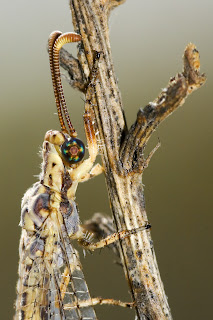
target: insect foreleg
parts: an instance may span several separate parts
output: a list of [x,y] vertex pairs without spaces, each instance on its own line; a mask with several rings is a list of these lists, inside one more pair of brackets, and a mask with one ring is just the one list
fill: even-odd
[[91,171],[81,178],[79,182],[84,182],[100,174],[105,170],[103,168],[99,163],[95,165],[91,170]]
[[89,81],[86,89],[85,112],[83,117],[84,119],[84,125],[88,146],[89,158],[81,163],[71,174],[71,178],[73,181],[76,180],[79,182],[88,180],[89,178],[99,174],[104,170],[100,168],[100,165],[96,166],[92,169],[94,163],[98,154],[99,148],[96,137],[97,133],[97,130],[95,126],[95,121],[93,107],[95,107],[96,102],[94,99],[95,81],[97,80],[98,72],[98,66],[100,57],[100,53],[96,52],[94,59],[93,66],[90,74]]
[[100,170],[100,165],[95,169],[91,171],[92,168],[96,159],[98,152],[98,147],[95,133],[93,117],[92,110],[88,110],[87,107],[84,116],[84,123],[85,129],[88,145],[89,158],[85,160],[76,168],[70,173],[71,179],[74,181],[81,181],[83,178],[83,181],[88,180],[90,176],[90,170],[92,176],[99,174],[104,170]]

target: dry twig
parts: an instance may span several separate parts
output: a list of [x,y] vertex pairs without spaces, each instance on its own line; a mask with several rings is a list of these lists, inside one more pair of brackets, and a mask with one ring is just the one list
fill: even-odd
[[[96,118],[96,125],[98,129],[100,139],[105,142],[102,148],[102,157],[110,201],[116,227],[118,231],[136,228],[145,225],[148,220],[145,209],[144,194],[141,182],[143,170],[147,167],[153,152],[145,160],[143,156],[144,148],[152,133],[161,122],[176,109],[184,103],[186,97],[205,82],[205,76],[199,73],[199,53],[193,44],[188,45],[184,53],[184,70],[171,79],[167,87],[161,93],[158,98],[144,108],[139,110],[135,122],[128,131],[112,60],[109,39],[108,24],[108,17],[111,9],[125,1],[113,0],[70,0],[73,22],[75,31],[81,34],[83,40],[79,46],[78,61],[71,56],[67,60],[67,53],[63,50],[63,57],[62,66],[68,70],[71,78],[71,85],[84,92],[86,90],[87,80],[93,65],[94,51],[102,52],[102,56],[99,62],[97,80],[90,95],[92,100],[86,101],[93,105]],[[119,252],[126,277],[130,287],[138,319],[172,319],[172,317],[159,272],[151,238],[150,231],[142,232],[120,241]]]

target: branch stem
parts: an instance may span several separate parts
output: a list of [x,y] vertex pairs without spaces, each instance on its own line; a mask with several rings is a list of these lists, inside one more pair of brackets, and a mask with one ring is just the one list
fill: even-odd
[[[99,138],[102,142],[102,159],[105,171],[107,187],[115,224],[117,231],[136,229],[146,224],[148,220],[145,208],[144,193],[141,181],[143,171],[149,160],[143,160],[143,151],[151,134],[161,122],[179,106],[182,105],[187,95],[200,86],[205,82],[205,76],[199,74],[199,55],[194,45],[190,44],[186,49],[184,56],[184,71],[171,80],[167,89],[163,91],[155,101],[139,111],[135,122],[128,131],[113,65],[109,39],[108,16],[112,8],[124,2],[117,0],[71,0],[70,3],[74,27],[75,31],[81,34],[83,40],[79,46],[78,58],[84,74],[81,79],[88,78],[93,65],[94,50],[101,53],[97,77],[94,85],[90,102],[93,107],[96,119],[96,124],[99,134]],[[146,230],[119,241],[119,253],[135,306],[137,318],[141,320],[150,319],[155,320],[172,319],[171,313],[160,275],[154,251],[150,230]]]

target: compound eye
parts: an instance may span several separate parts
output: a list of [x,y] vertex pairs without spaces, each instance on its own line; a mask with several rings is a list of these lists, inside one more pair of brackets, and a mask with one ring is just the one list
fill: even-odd
[[70,140],[66,140],[61,147],[61,151],[64,158],[68,163],[73,164],[77,163],[82,160],[83,157],[85,153],[85,147],[82,141],[76,138],[71,138]]

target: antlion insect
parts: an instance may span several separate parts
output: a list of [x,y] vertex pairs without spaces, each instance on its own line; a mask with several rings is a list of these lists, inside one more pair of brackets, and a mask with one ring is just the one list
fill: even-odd
[[[111,304],[130,307],[134,305],[110,299],[91,298],[86,284],[77,252],[71,244],[71,239],[77,239],[81,245],[90,250],[102,247],[135,233],[150,228],[148,224],[136,230],[124,231],[114,234],[96,243],[90,243],[86,233],[79,221],[77,206],[75,202],[75,195],[78,183],[100,174],[103,170],[99,164],[94,165],[98,150],[93,123],[93,115],[88,98],[89,93],[86,93],[86,104],[84,116],[84,123],[88,146],[89,158],[82,161],[85,150],[83,142],[76,138],[77,134],[71,122],[64,97],[61,81],[59,63],[59,51],[64,44],[70,42],[76,42],[81,40],[80,35],[73,33],[63,33],[56,31],[49,36],[49,59],[56,104],[61,128],[61,132],[50,130],[44,136],[42,169],[39,182],[35,183],[25,194],[23,198],[20,225],[22,229],[19,251],[20,258],[19,267],[19,279],[17,285],[17,294],[15,320],[33,320],[48,319],[57,320],[62,319],[89,320],[97,319],[93,306],[97,304]],[[89,92],[90,83],[86,91]],[[64,118],[67,124],[66,128]]]

